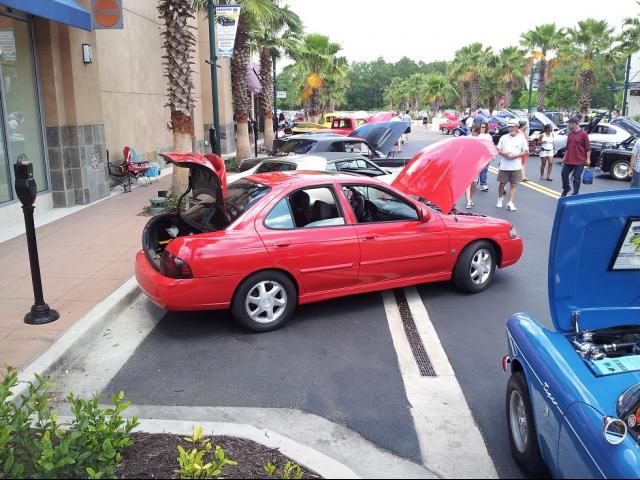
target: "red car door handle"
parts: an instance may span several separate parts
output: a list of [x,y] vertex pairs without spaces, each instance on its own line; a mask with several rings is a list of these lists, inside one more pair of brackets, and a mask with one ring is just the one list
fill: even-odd
[[285,248],[291,246],[291,243],[283,242],[278,242],[273,244],[273,246],[277,248]]
[[378,236],[377,234],[366,234],[364,235],[363,236],[364,240],[375,240],[379,237]]

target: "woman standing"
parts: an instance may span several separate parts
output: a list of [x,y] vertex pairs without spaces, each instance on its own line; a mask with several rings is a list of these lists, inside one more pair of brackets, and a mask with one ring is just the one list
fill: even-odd
[[[528,144],[529,139],[528,124],[526,120],[520,120],[518,129],[520,134],[524,136],[524,137]],[[529,156],[529,152],[527,151],[521,156],[522,166],[522,182],[527,182],[530,180],[526,176],[526,170],[525,166]]]
[[[551,124],[546,124],[539,139],[541,147],[540,154],[541,165],[540,168],[540,179],[543,180],[552,181],[551,174],[553,163],[553,159],[555,155],[554,146],[554,135]],[[545,168],[547,172],[546,177],[544,176]]]
[[[488,163],[484,169],[480,172],[479,177],[480,190],[484,192],[488,192],[489,188],[487,182],[488,175],[488,171],[490,163]],[[492,136],[488,133],[489,129],[488,123],[482,122],[480,126],[479,134],[477,136],[482,139],[486,139],[493,142]]]

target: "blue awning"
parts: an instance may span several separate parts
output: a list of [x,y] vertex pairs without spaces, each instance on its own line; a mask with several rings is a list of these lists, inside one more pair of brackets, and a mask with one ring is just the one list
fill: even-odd
[[73,0],[0,0],[0,4],[41,17],[89,31],[92,29],[92,22],[91,13],[85,9]]

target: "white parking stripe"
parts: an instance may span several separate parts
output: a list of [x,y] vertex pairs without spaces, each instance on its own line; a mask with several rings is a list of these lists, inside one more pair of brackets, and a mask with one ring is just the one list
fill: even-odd
[[440,476],[447,478],[499,478],[479,430],[469,408],[425,307],[416,289],[412,287],[405,289],[405,294],[418,331],[436,372],[438,377],[421,377],[404,332],[400,315],[393,293],[389,291],[383,292],[384,305],[406,392],[419,441],[424,464]]

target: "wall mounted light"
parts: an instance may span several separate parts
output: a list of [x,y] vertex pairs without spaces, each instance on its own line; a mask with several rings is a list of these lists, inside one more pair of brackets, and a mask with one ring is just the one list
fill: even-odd
[[82,44],[83,60],[84,64],[91,64],[92,62],[92,48],[91,44]]

